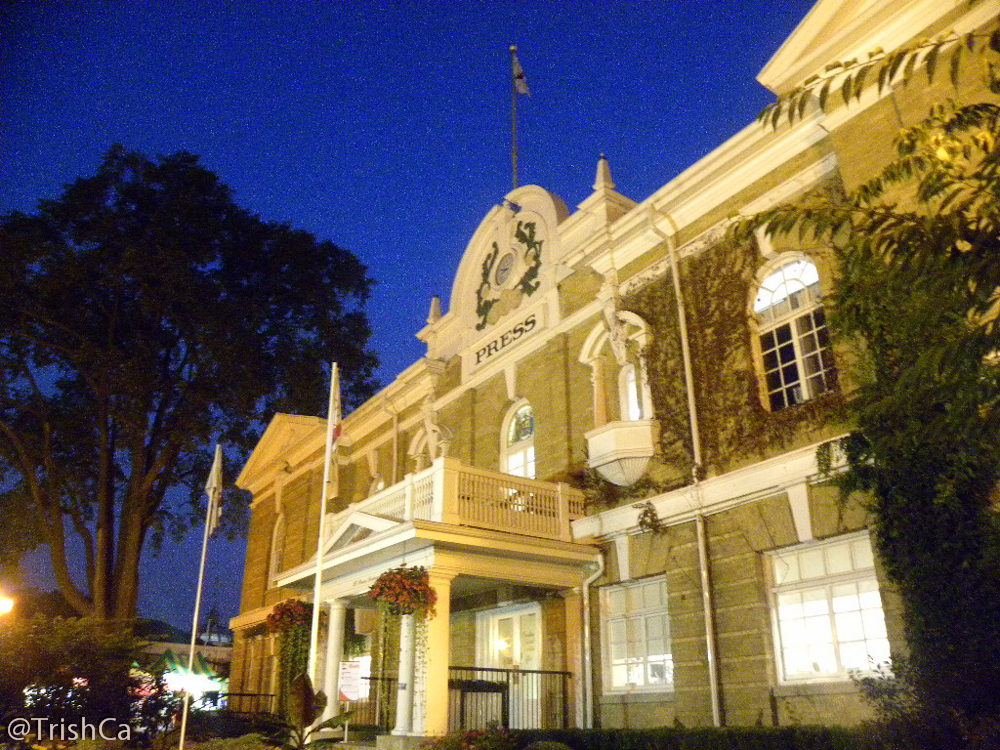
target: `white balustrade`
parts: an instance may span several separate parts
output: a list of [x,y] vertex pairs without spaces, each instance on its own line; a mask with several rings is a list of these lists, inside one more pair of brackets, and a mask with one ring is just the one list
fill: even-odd
[[335,514],[327,521],[327,533],[332,536],[353,512],[359,512],[406,521],[411,520],[427,520],[488,529],[550,539],[570,540],[569,520],[584,516],[584,499],[581,492],[564,484],[557,484],[528,479],[466,466],[452,458],[439,458],[427,469],[415,474],[409,474],[400,482]]

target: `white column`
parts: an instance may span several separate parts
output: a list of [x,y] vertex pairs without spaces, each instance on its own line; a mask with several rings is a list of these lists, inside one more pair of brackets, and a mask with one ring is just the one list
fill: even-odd
[[392,731],[392,735],[408,735],[412,729],[414,667],[415,663],[415,623],[413,615],[406,614],[401,616],[400,631],[400,643],[396,724]]
[[324,720],[340,712],[339,691],[339,685],[340,665],[343,652],[344,640],[344,631],[346,608],[343,602],[336,600],[329,602],[329,613],[324,671],[323,690],[327,697],[327,706],[322,716]]

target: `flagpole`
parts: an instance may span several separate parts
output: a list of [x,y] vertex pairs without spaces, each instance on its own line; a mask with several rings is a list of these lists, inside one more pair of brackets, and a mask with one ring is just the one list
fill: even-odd
[[517,137],[517,92],[515,71],[517,46],[512,44],[510,48],[512,77],[511,78],[511,119],[512,141],[512,179],[513,189],[517,189],[518,185],[518,160]]
[[[221,446],[217,444],[213,466],[209,479],[209,486],[205,488],[209,496],[199,571],[188,662],[188,676],[193,674],[195,652],[199,618],[200,604],[202,592],[208,541],[218,518],[218,499],[217,494],[221,488],[212,483],[217,480],[221,485]],[[190,703],[190,689],[186,689],[184,694],[178,750],[184,750],[186,734],[186,729]]]
[[323,481],[320,495],[319,512],[318,535],[313,593],[313,609],[311,626],[308,673],[312,682],[316,685],[318,678],[317,672],[320,611],[320,593],[322,578],[323,545],[325,536],[326,501],[329,495],[329,485],[331,481],[332,456],[335,442],[335,431],[340,421],[339,394],[339,374],[337,364],[331,363],[331,380],[327,421],[326,443]]

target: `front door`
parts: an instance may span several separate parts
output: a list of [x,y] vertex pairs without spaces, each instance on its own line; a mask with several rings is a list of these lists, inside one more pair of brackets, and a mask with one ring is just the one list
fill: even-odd
[[481,613],[479,617],[479,652],[481,665],[500,671],[487,673],[495,681],[503,683],[507,692],[508,712],[508,723],[511,728],[533,728],[539,726],[540,675],[536,673],[541,664],[541,610],[539,604],[534,603]]

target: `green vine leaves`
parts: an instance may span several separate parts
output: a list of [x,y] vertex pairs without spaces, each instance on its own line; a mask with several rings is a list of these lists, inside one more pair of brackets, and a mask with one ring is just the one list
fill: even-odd
[[880,48],[869,52],[866,60],[853,59],[831,63],[821,72],[809,77],[799,86],[784,94],[761,111],[757,120],[776,129],[784,116],[790,125],[803,118],[813,101],[822,112],[834,105],[837,95],[845,106],[860,99],[865,88],[874,81],[879,95],[898,83],[909,84],[919,64],[924,68],[928,83],[933,83],[942,62],[946,62],[951,83],[957,87],[965,58],[980,57],[989,90],[1000,95],[1000,28],[988,33],[945,34],[933,40],[922,39],[887,53]]

